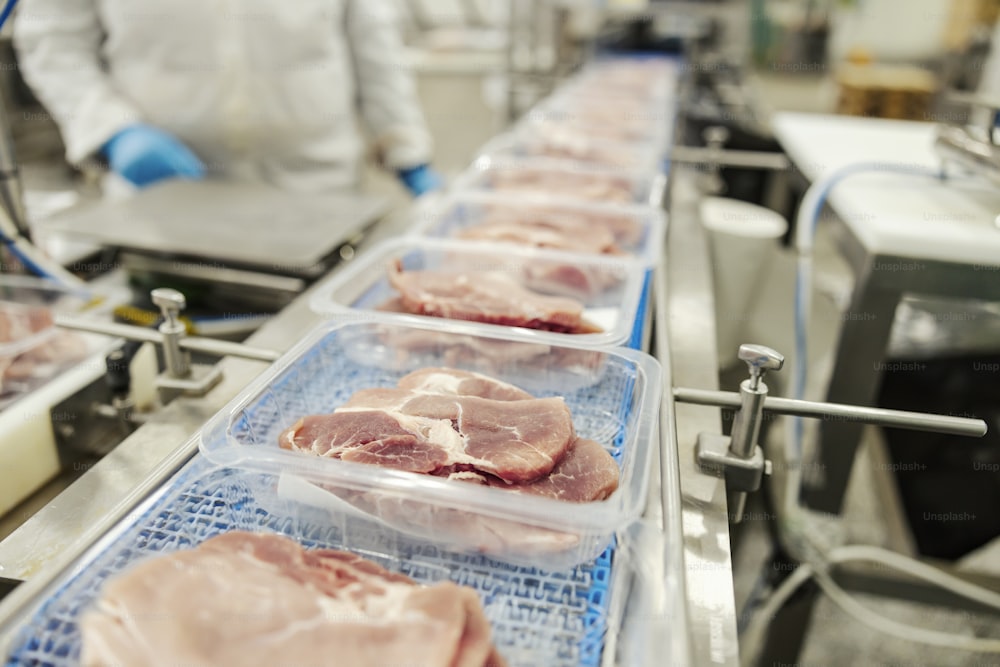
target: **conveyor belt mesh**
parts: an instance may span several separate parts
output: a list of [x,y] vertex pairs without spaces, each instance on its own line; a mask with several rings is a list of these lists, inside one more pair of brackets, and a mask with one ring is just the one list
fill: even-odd
[[102,583],[137,560],[186,548],[227,530],[273,531],[293,538],[308,547],[348,548],[423,583],[448,579],[477,589],[494,630],[494,640],[511,665],[599,665],[611,605],[613,549],[609,549],[594,562],[565,572],[550,573],[445,551],[385,533],[348,524],[349,533],[322,523],[312,523],[309,517],[280,516],[261,507],[252,490],[269,482],[268,475],[216,468],[199,456],[178,473],[164,494],[112,541],[106,541],[82,574],[72,578],[34,614],[30,622],[22,629],[8,665],[51,665],[60,667],[78,664],[80,643],[77,621],[83,610],[97,597]]

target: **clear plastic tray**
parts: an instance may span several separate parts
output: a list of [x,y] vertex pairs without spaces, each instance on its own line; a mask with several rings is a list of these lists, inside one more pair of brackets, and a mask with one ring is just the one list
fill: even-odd
[[641,57],[609,57],[593,61],[578,74],[567,82],[556,94],[579,93],[613,99],[627,98],[653,103],[664,103],[674,94],[678,65],[677,60],[672,58],[643,56]]
[[642,143],[662,155],[668,150],[676,117],[673,104],[666,102],[651,102],[633,98],[610,97],[606,94],[594,94],[581,87],[565,87],[540,102],[523,117],[517,126],[530,128],[534,132],[546,133],[553,128],[573,129],[594,140]]
[[454,193],[429,208],[418,212],[412,232],[416,235],[437,238],[453,238],[465,230],[495,218],[508,219],[523,216],[543,220],[548,216],[585,218],[599,222],[603,220],[614,235],[618,249],[642,261],[648,266],[655,266],[662,256],[667,217],[662,210],[649,206],[588,204],[562,201],[545,197],[512,199],[496,193],[466,191]]
[[513,198],[528,195],[546,195],[572,201],[630,204],[662,205],[666,179],[661,172],[604,168],[572,161],[549,158],[504,158],[481,156],[454,182],[453,191],[478,190],[501,192]]
[[312,310],[323,315],[342,315],[351,312],[355,317],[386,310],[400,294],[389,282],[389,274],[399,260],[405,270],[437,270],[458,271],[473,275],[480,273],[502,273],[537,293],[571,298],[583,305],[583,318],[601,330],[593,333],[562,333],[509,326],[394,312],[395,317],[412,322],[429,321],[474,331],[515,331],[540,342],[557,344],[567,340],[588,345],[620,345],[627,341],[635,325],[644,286],[646,266],[632,258],[597,255],[583,255],[510,245],[413,237],[406,237],[383,242],[374,247],[316,288],[311,299]]
[[40,387],[71,365],[78,363],[107,343],[106,338],[62,330],[55,326],[54,319],[56,315],[101,315],[115,299],[86,288],[75,289],[50,281],[21,275],[0,275],[0,410]]
[[480,155],[502,161],[506,160],[539,157],[566,160],[597,167],[634,170],[638,172],[656,172],[660,170],[660,161],[664,152],[653,142],[625,141],[594,137],[588,128],[575,127],[571,124],[526,122],[488,142],[480,151]]
[[[594,667],[611,664],[635,666],[655,665],[684,642],[686,622],[681,605],[679,611],[681,562],[661,557],[662,549],[641,555],[635,549],[649,532],[642,523],[623,537],[623,543],[578,567],[561,571],[509,566],[483,557],[455,553],[349,518],[332,523],[326,515],[272,495],[266,505],[261,503],[262,490],[275,488],[275,476],[215,467],[199,455],[47,587],[11,630],[7,651],[0,656],[7,667],[77,667],[80,659],[81,638],[78,623],[81,614],[96,600],[105,581],[141,560],[196,546],[216,534],[236,530],[282,534],[310,548],[332,548],[352,551],[425,584],[447,579],[476,589],[491,625],[494,644],[512,667]],[[626,622],[641,644],[656,647],[651,651],[615,641]],[[662,627],[649,619],[670,619]]]
[[[607,547],[614,535],[640,516],[645,502],[651,446],[657,434],[661,378],[659,364],[649,356],[632,350],[536,345],[514,336],[446,332],[434,324],[413,325],[384,320],[327,324],[310,334],[205,426],[200,445],[203,455],[221,465],[279,475],[283,495],[330,512],[331,516],[352,514],[382,527],[401,531],[456,551],[485,554],[514,564],[562,569],[593,559]],[[428,476],[289,451],[278,447],[279,433],[307,415],[330,413],[360,389],[395,386],[399,377],[418,368],[444,366],[480,372],[520,387],[537,397],[562,396],[570,409],[577,435],[601,443],[620,466],[619,488],[604,502],[572,503]]]

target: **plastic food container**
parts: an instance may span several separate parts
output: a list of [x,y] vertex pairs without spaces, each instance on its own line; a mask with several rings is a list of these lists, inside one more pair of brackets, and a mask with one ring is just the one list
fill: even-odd
[[639,58],[627,57],[623,58],[610,58],[593,62],[558,91],[556,95],[568,92],[580,92],[614,98],[622,97],[653,102],[661,102],[667,100],[673,93],[678,66],[676,60],[664,58],[646,57]]
[[587,127],[576,127],[571,124],[527,122],[510,132],[499,136],[482,148],[481,155],[499,160],[539,157],[566,160],[597,167],[654,172],[659,171],[662,152],[656,144],[594,137]]
[[54,326],[55,315],[80,315],[105,311],[109,300],[86,288],[75,289],[53,282],[27,276],[3,275],[0,279],[0,410],[44,384],[70,366],[79,362],[106,343],[106,338],[62,330]]
[[[276,485],[276,476],[215,467],[198,455],[150,498],[100,539],[17,614],[4,620],[0,632],[0,662],[8,667],[79,667],[81,644],[79,617],[96,602],[106,581],[145,559],[195,547],[210,537],[233,529],[289,536],[306,547],[349,550],[425,585],[446,580],[476,589],[491,625],[493,643],[511,667],[596,667],[612,664],[640,667],[689,663],[684,653],[688,625],[682,590],[683,560],[657,545],[644,543],[652,531],[646,523],[635,524],[616,546],[592,561],[567,571],[516,567],[482,557],[450,552],[348,516],[334,522],[324,512],[274,497],[261,501]],[[330,656],[320,656],[315,664],[330,664]]]
[[583,164],[578,162],[548,158],[505,158],[482,156],[456,180],[453,190],[457,192],[464,190],[482,190],[503,193],[511,197],[545,195],[566,200],[603,203],[661,205],[666,181],[663,173],[637,169],[616,169]]
[[541,102],[528,112],[519,124],[539,132],[547,132],[554,128],[573,129],[594,140],[637,142],[646,145],[662,154],[668,149],[675,121],[675,105],[665,101],[652,102],[630,97],[614,96],[578,87],[567,87]]
[[[584,255],[517,246],[413,237],[386,241],[376,246],[316,288],[311,300],[312,310],[323,315],[334,315],[388,312],[407,321],[432,321],[436,327],[461,327],[472,331],[495,330],[516,331],[539,342],[556,343],[566,340],[589,345],[616,345],[625,343],[634,329],[644,286],[646,267],[632,258]],[[500,276],[541,295],[569,298],[583,306],[582,319],[599,330],[592,333],[561,333],[516,326],[405,313],[395,303],[400,294],[390,282],[390,274],[399,263],[405,271],[461,271],[471,282],[478,276]]]
[[[482,554],[511,563],[551,569],[565,569],[595,558],[609,545],[614,535],[639,517],[644,508],[652,443],[657,436],[661,375],[658,363],[646,354],[626,349],[536,345],[514,336],[445,332],[438,326],[375,320],[366,322],[328,323],[313,332],[267,371],[204,428],[200,445],[203,455],[219,465],[279,475],[278,495],[329,512],[331,520],[350,515],[454,551]],[[435,477],[289,451],[279,447],[279,434],[305,416],[330,413],[361,389],[395,386],[400,377],[419,368],[443,366],[479,372],[515,385],[538,397],[562,396],[570,410],[577,436],[598,441],[620,466],[619,488],[605,501],[573,503]]]
[[580,219],[591,221],[611,231],[618,250],[643,261],[648,267],[657,264],[663,252],[666,217],[662,210],[650,206],[632,205],[609,205],[568,202],[546,197],[512,199],[495,193],[467,191],[454,193],[431,208],[419,213],[413,231],[416,235],[434,238],[457,238],[470,229],[491,221],[521,220]]

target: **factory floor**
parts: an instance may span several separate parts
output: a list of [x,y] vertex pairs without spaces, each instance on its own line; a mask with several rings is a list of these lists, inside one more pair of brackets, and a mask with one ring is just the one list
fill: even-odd
[[[827,598],[820,596],[808,627],[805,642],[796,664],[802,667],[852,665],[929,667],[934,666],[975,667],[1000,666],[1000,655],[965,652],[933,647],[883,634],[852,618]],[[901,500],[888,460],[882,430],[868,427],[855,464],[843,515],[839,520],[821,516],[826,536],[835,544],[864,544],[881,546],[908,555],[916,555],[913,537],[906,526]],[[820,400],[829,375],[838,328],[830,323],[840,322],[853,283],[849,269],[838,254],[833,229],[820,225],[816,242],[813,309],[809,331],[810,350],[808,394]],[[747,520],[734,531],[734,584],[741,625],[751,617],[746,603],[762,574],[775,575],[770,569],[791,569],[791,565],[771,563],[776,516],[759,493],[747,510]],[[746,337],[788,353],[793,350],[792,321],[795,265],[791,250],[776,248],[752,317],[747,322]],[[894,600],[858,593],[854,598],[881,616],[922,628],[969,636],[1000,637],[1000,617]],[[954,563],[962,570],[1000,575],[1000,539],[996,539]],[[784,438],[784,425],[779,417],[767,431],[768,455],[780,461]],[[721,388],[734,390],[746,370],[731,367],[721,372]],[[768,381],[774,394],[788,395],[787,374],[777,373]],[[783,664],[772,659],[757,662],[761,667]],[[997,508],[985,506],[983,512],[996,512]]]

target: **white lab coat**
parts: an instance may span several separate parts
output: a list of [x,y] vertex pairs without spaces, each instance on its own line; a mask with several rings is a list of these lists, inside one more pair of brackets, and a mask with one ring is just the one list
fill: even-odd
[[22,0],[15,25],[15,43],[24,77],[60,126],[70,163],[87,161],[118,130],[140,121],[170,131],[188,145],[208,166],[210,174],[241,180],[258,179],[295,190],[314,191],[355,186],[359,178],[363,141],[355,122],[358,107],[388,168],[412,167],[430,160],[431,142],[416,97],[414,83],[406,65],[390,0]]

